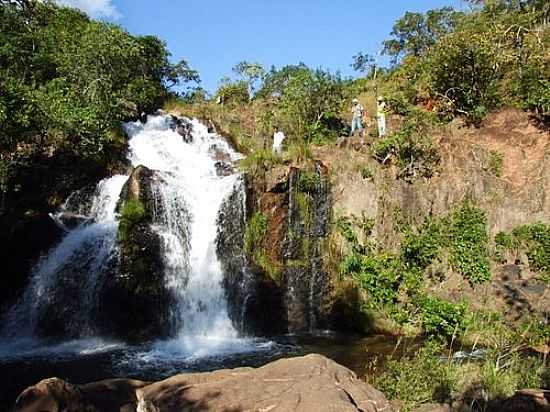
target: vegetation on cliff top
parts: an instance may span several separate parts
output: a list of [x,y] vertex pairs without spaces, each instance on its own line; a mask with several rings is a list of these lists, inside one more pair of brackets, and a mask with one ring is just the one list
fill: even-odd
[[[39,176],[54,182],[59,174],[70,176],[88,173],[92,178],[113,163],[122,158],[126,147],[123,135],[120,131],[120,122],[137,116],[143,111],[149,112],[157,108],[169,94],[169,87],[177,83],[198,80],[198,74],[189,68],[185,60],[175,64],[169,62],[170,55],[163,41],[153,36],[132,36],[119,26],[93,20],[75,9],[60,7],[49,1],[2,1],[0,7],[0,189],[8,199],[7,209],[12,205],[9,200],[32,195],[33,190],[47,202],[55,187],[42,187],[38,189],[32,180],[40,180]],[[69,172],[58,170],[68,157],[73,168],[75,163],[82,169]],[[45,167],[52,158],[52,167]],[[66,180],[65,186],[72,186]]]

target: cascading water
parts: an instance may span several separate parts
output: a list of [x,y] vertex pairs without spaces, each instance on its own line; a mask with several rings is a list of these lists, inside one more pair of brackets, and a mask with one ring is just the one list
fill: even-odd
[[226,142],[214,134],[210,134],[205,126],[197,121],[192,122],[192,141],[187,143],[171,126],[171,118],[162,116],[149,117],[145,124],[138,122],[126,124],[125,128],[130,138],[129,158],[133,166],[142,165],[157,172],[161,178],[154,182],[155,201],[159,203],[160,216],[156,216],[154,228],[163,240],[163,255],[166,285],[176,298],[177,307],[173,314],[178,330],[176,339],[164,344],[166,348],[180,349],[188,353],[195,353],[197,349],[236,337],[237,333],[230,320],[223,285],[223,272],[216,252],[217,220],[223,201],[234,189],[241,178],[238,174],[219,175],[215,155],[227,156],[230,161],[240,157]]
[[122,187],[127,180],[126,176],[118,175],[102,181],[98,184],[88,206],[87,219],[66,235],[63,239],[49,254],[39,261],[32,271],[30,283],[21,300],[7,315],[3,335],[33,336],[41,326],[41,322],[48,318],[49,327],[70,337],[94,335],[92,311],[98,303],[95,299],[95,293],[101,276],[116,250],[117,223],[115,211]]

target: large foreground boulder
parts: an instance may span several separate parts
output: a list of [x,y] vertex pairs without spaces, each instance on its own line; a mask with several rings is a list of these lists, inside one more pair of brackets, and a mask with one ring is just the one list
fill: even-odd
[[58,379],[49,379],[25,390],[16,401],[15,412],[100,411],[178,412],[213,411],[318,412],[326,411],[339,412],[389,412],[394,411],[382,393],[357,378],[353,372],[320,355],[309,355],[303,357],[279,360],[257,369],[242,368],[204,373],[183,374],[152,384],[135,381],[116,380],[84,385],[70,385]]

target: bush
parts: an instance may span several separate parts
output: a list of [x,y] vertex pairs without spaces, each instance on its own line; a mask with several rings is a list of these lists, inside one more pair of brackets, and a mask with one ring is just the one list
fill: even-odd
[[497,255],[507,251],[512,251],[516,256],[522,249],[527,254],[531,268],[544,273],[550,273],[550,225],[539,223],[529,225],[525,225],[517,227],[510,233],[501,232],[496,235],[495,242],[497,249]]
[[486,227],[486,215],[482,210],[473,206],[470,202],[466,201],[443,220],[443,225],[448,228],[448,235],[446,241],[450,251],[450,262],[453,268],[460,273],[468,280],[471,285],[487,282],[491,277],[488,249],[488,237]]
[[437,150],[428,136],[428,129],[429,121],[424,114],[416,113],[407,118],[402,128],[398,131],[374,142],[371,149],[374,158],[384,164],[389,160],[394,158],[399,169],[399,176],[406,180],[411,180],[418,177],[430,177],[434,174],[436,165],[439,163],[440,158]]
[[421,317],[424,329],[428,335],[440,335],[447,338],[458,337],[464,332],[466,325],[466,303],[456,304],[436,297],[424,296],[419,299],[418,304],[422,313]]
[[224,104],[233,104],[237,105],[241,104],[247,104],[249,101],[249,95],[248,84],[243,79],[242,81],[228,82],[223,83],[218,89],[216,93],[216,98],[220,96],[223,100]]
[[459,377],[459,371],[451,362],[441,359],[441,355],[444,349],[442,345],[434,340],[430,340],[416,352],[412,358],[392,359],[387,362],[379,375],[375,375],[370,383],[391,399],[398,399],[407,403],[411,406],[424,403],[436,402],[442,403],[451,401],[453,393],[457,389]]

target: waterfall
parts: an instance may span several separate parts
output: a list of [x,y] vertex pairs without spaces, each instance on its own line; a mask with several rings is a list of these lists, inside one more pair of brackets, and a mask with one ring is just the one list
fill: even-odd
[[[192,354],[218,347],[228,348],[242,343],[230,317],[224,283],[226,279],[219,257],[219,226],[228,221],[231,230],[232,216],[221,212],[221,208],[234,200],[239,203],[237,210],[242,209],[244,187],[241,175],[233,171],[232,162],[241,158],[220,136],[208,132],[207,128],[198,121],[179,120],[175,128],[172,116],[150,116],[145,124],[139,121],[123,125],[129,137],[128,159],[133,166],[144,166],[153,171],[155,178],[149,181],[153,214],[150,227],[160,240],[163,286],[173,298],[168,304],[173,340],[158,343],[162,348]],[[62,241],[37,263],[32,272],[30,283],[19,302],[12,309],[4,320],[4,336],[17,331],[17,336],[55,335],[70,338],[88,338],[101,334],[100,319],[93,318],[102,311],[101,291],[113,276],[118,277],[117,266],[119,252],[117,211],[127,176],[117,175],[100,182],[95,189],[86,188],[71,195],[58,213],[52,214],[52,218],[68,232]],[[184,121],[187,135],[180,135]],[[243,217],[240,211],[238,225],[243,225]]]
[[[56,333],[62,333],[69,336],[85,336],[94,334],[93,320],[91,313],[98,303],[94,297],[101,276],[116,250],[117,221],[115,211],[122,187],[127,180],[127,176],[117,175],[99,182],[87,206],[87,219],[67,234],[60,243],[38,262],[32,270],[30,283],[19,303],[14,306],[7,316],[3,334],[30,336],[45,328],[54,329]],[[42,324],[45,317],[49,317],[46,327]]]
[[133,166],[142,165],[157,172],[160,177],[154,184],[155,200],[158,204],[159,216],[155,216],[155,229],[162,239],[166,286],[175,297],[176,307],[173,313],[175,323],[178,327],[177,338],[168,344],[174,346],[183,346],[185,350],[193,351],[207,342],[234,338],[238,335],[230,319],[223,286],[224,276],[216,248],[218,215],[223,201],[231,194],[242,178],[236,173],[220,173],[220,156],[230,161],[240,158],[220,136],[209,133],[206,127],[196,120],[192,122],[192,139],[184,139],[171,125],[172,119],[167,116],[150,116],[145,124],[137,122],[125,124],[125,128],[129,138],[129,158]]

